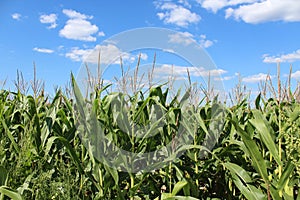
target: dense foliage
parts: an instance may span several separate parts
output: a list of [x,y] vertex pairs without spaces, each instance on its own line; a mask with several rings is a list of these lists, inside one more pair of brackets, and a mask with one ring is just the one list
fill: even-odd
[[[173,162],[159,169],[144,173],[127,173],[109,167],[98,161],[92,156],[91,151],[84,146],[78,134],[77,126],[78,122],[74,107],[75,101],[71,100],[59,91],[51,101],[42,95],[35,97],[3,90],[0,93],[0,199],[159,199],[300,199],[299,191],[300,181],[300,104],[292,100],[288,102],[279,102],[274,99],[265,100],[258,96],[254,108],[250,108],[246,99],[231,107],[226,107],[222,131],[217,143],[211,151],[204,157],[200,157],[200,148],[209,126],[213,119],[212,114],[216,100],[201,104],[195,109],[199,117],[193,145],[190,145],[186,152]],[[168,91],[163,92],[161,86],[151,89],[147,97],[140,92],[126,99],[122,93],[116,93],[100,94],[100,90],[94,94],[95,98],[90,103],[103,127],[108,138],[119,147],[133,152],[154,150],[168,144],[178,129],[178,118],[181,112],[180,102],[176,97],[167,104]],[[111,105],[119,100],[127,101],[126,107],[128,115],[140,123],[147,123],[154,104],[165,110],[168,115],[168,123],[152,138],[137,138],[126,134],[118,128],[112,117],[114,111]]]

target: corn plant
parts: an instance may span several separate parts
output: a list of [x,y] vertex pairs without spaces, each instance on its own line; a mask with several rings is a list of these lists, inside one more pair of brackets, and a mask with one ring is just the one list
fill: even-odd
[[[152,85],[148,92],[136,88],[130,96],[119,91],[110,92],[110,85],[98,87],[87,98],[80,94],[74,77],[71,81],[74,97],[57,90],[55,96],[51,99],[38,90],[34,95],[28,95],[24,83],[22,87],[17,88],[17,92],[0,90],[0,199],[203,199],[300,199],[299,191],[300,181],[300,135],[300,104],[291,94],[287,99],[283,94],[280,98],[265,98],[264,94],[258,95],[252,108],[247,99],[240,98],[230,107],[219,103],[217,98],[199,98],[199,103],[187,104],[188,92],[182,95],[177,94],[168,100],[170,94],[168,88],[164,89],[163,85]],[[164,148],[170,144],[169,158],[152,170],[143,170],[146,165],[139,165],[111,150],[122,149],[141,157],[137,153],[145,153]],[[174,148],[177,144],[173,139],[181,130],[185,130],[193,139],[191,143]],[[119,168],[102,161],[102,157],[118,164]],[[83,135],[91,130],[104,135]],[[213,128],[221,131],[216,136]],[[214,139],[210,145],[206,138]],[[80,111],[85,117],[83,121],[80,117]],[[186,111],[194,111],[189,116]],[[105,135],[104,140],[96,140]],[[110,150],[101,149],[104,145]],[[132,164],[137,171],[125,169],[133,169]],[[143,130],[140,135],[137,130]]]

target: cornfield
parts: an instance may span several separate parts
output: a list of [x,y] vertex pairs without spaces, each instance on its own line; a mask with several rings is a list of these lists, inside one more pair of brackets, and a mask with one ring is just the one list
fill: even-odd
[[[15,92],[4,90],[0,90],[0,199],[180,199],[269,199],[295,199],[300,200],[299,190],[300,182],[300,103],[292,97],[288,100],[272,98],[265,99],[261,94],[256,97],[254,108],[246,99],[242,99],[232,106],[223,106],[223,119],[220,123],[222,130],[213,148],[207,149],[204,157],[202,147],[204,139],[210,134],[209,127],[215,121],[214,116],[219,104],[217,97],[211,100],[198,104],[195,108],[195,122],[191,131],[194,135],[193,142],[185,148],[185,152],[172,162],[167,162],[157,169],[141,173],[127,172],[109,166],[94,157],[92,148],[87,148],[79,134],[78,128],[80,121],[77,114],[78,99],[84,103],[89,104],[109,141],[124,150],[136,153],[154,151],[163,147],[170,143],[179,129],[178,119],[182,116],[182,100],[176,96],[170,101],[166,101],[168,94],[168,89],[164,90],[162,86],[156,86],[150,89],[148,94],[138,91],[130,97],[126,96],[121,92],[112,92],[104,93],[106,87],[97,89],[90,99],[85,99],[77,93],[75,79],[71,78],[77,102],[60,90],[56,92],[55,97],[51,100],[41,92],[33,95],[27,95],[19,89]],[[152,111],[154,106],[164,111],[167,120],[154,137],[136,137],[127,133],[122,129],[118,127],[117,120],[125,120],[124,115],[138,124],[156,126],[151,121]],[[116,104],[123,105],[122,110],[113,109]],[[114,115],[120,117],[115,120]]]

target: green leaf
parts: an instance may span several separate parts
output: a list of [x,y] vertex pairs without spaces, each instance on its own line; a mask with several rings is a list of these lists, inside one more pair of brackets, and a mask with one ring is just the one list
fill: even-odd
[[266,195],[261,191],[257,188],[250,184],[253,182],[252,179],[246,170],[245,170],[241,167],[233,163],[230,163],[228,162],[223,164],[226,168],[230,170],[231,174],[232,174],[233,180],[236,185],[242,193],[247,199],[254,199],[252,200],[261,199],[266,199]]
[[236,118],[232,119],[229,119],[233,124],[238,133],[239,134],[240,134],[246,147],[248,151],[244,153],[248,153],[252,161],[255,168],[262,178],[264,179],[265,183],[269,183],[268,178],[267,167],[260,150],[259,149],[255,142],[249,135],[249,134],[240,127],[238,122],[237,122]]
[[3,166],[0,166],[0,186],[6,185],[7,178],[8,172]]
[[251,177],[250,176],[243,168],[238,165],[234,163],[230,163],[229,162],[222,164],[233,173],[234,173],[239,176],[244,183],[251,183],[252,181]]
[[187,196],[186,196],[176,196],[172,197],[169,197],[164,200],[200,200],[196,198],[195,197]]
[[14,138],[6,123],[5,122],[5,121],[2,117],[1,120],[2,126],[3,126],[6,133],[6,134],[10,140],[13,146],[17,153],[21,152],[20,151],[18,146],[17,143],[16,143]]
[[12,199],[13,200],[22,200],[22,199],[21,195],[16,192],[13,191],[7,187],[3,186],[1,186],[0,189],[0,193],[3,194],[8,197]]
[[48,154],[55,140],[57,140],[62,143],[65,147],[67,151],[73,160],[78,169],[81,174],[84,174],[84,171],[82,166],[81,165],[80,159],[78,157],[75,151],[68,141],[64,138],[59,136],[53,136],[49,138],[46,147],[46,154]]
[[180,181],[176,183],[172,191],[172,196],[174,196],[189,182],[185,181]]
[[119,185],[119,178],[118,171],[117,170],[110,167],[104,164],[104,167],[106,171],[108,171],[113,178],[114,180],[116,185]]
[[78,102],[78,108],[76,109],[79,109],[80,115],[84,120],[86,118],[85,115],[84,109],[83,105],[85,105],[85,102],[83,97],[77,84],[73,74],[71,74],[71,81],[73,90],[76,100],[77,104]]
[[261,95],[261,93],[259,93],[259,94],[255,100],[255,105],[256,109],[258,109],[259,111],[260,107]]
[[282,163],[279,157],[279,152],[277,147],[275,144],[271,135],[274,135],[273,129],[272,128],[268,123],[264,117],[263,117],[261,112],[257,110],[253,110],[252,112],[254,116],[254,119],[251,119],[249,120],[252,125],[256,128],[259,135],[261,139],[268,149],[278,164],[278,165],[282,165]]
[[31,110],[30,117],[32,117],[33,118],[35,131],[34,138],[35,146],[39,153],[41,146],[41,131],[40,120],[38,114],[36,105],[36,101],[32,96],[28,96],[27,98],[29,103],[30,103]]
[[283,196],[285,200],[294,200],[294,197],[287,194],[288,193],[283,193]]
[[161,200],[174,199],[174,196],[173,198],[171,193],[162,193],[161,196],[160,200],[161,198]]
[[24,191],[27,190],[31,192],[33,192],[33,191],[30,187],[30,183],[32,178],[34,175],[34,173],[31,173],[25,180],[24,182],[17,190],[19,194],[23,195]]
[[253,200],[261,199],[263,200],[267,199],[266,195],[260,190],[252,185],[243,183],[240,178],[240,177],[233,173],[232,172],[232,177],[235,184],[241,192],[246,198],[246,199]]
[[289,181],[290,177],[292,174],[294,170],[295,166],[291,161],[289,161],[283,172],[281,177],[280,178],[280,179],[277,184],[277,189],[280,191],[284,190],[283,189]]
[[299,105],[293,110],[294,111],[289,114],[290,119],[288,119],[292,122],[296,121],[300,116],[300,106]]

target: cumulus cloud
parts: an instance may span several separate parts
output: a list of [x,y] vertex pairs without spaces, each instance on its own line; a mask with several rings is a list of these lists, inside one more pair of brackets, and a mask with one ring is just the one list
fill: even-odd
[[90,22],[83,19],[69,19],[63,29],[59,31],[60,36],[64,37],[68,39],[71,39],[85,41],[96,41],[96,37],[92,36],[93,34],[97,33],[98,29],[99,28],[95,25],[92,25]]
[[234,79],[236,76],[225,76],[223,77],[215,77],[214,80],[217,81],[226,81]]
[[278,62],[282,63],[287,62],[292,63],[290,62],[300,61],[300,49],[299,49],[296,51],[288,54],[284,54],[279,56],[270,56],[266,54],[267,55],[263,55],[263,62],[268,63],[278,63]]
[[52,29],[57,27],[57,22],[56,24],[57,16],[58,15],[51,13],[53,14],[45,15],[41,15],[40,18],[40,22],[44,24],[51,24],[46,28]]
[[186,27],[191,24],[199,22],[201,18],[199,15],[193,12],[191,12],[188,8],[182,7],[184,6],[173,4],[175,3],[165,2],[167,3],[159,4],[158,3],[157,8],[163,12],[156,13],[160,20],[163,20],[164,23],[169,24],[174,24],[181,27]]
[[214,43],[214,41],[210,40],[207,39],[206,35],[200,35],[200,46],[203,48],[207,48],[213,45]]
[[[98,61],[99,51],[101,55],[101,64],[120,64],[120,57],[122,57],[122,60],[125,61],[133,62],[138,56],[139,55],[134,55],[134,56],[126,52],[124,52],[115,45],[113,44],[108,44],[106,45],[96,45],[95,48],[85,49],[81,49],[78,47],[71,48],[73,49],[64,55],[68,58],[69,58],[74,61],[78,61],[82,62],[82,61],[90,63],[97,63]],[[146,54],[141,54],[141,59],[142,59],[146,58]]]
[[[177,44],[181,44],[185,46],[187,46],[193,43],[197,43],[195,36],[188,32],[177,32],[179,33],[171,34],[169,36],[169,43]],[[206,35],[202,34],[201,36],[200,34],[200,39],[198,43],[202,48],[207,48],[213,45],[214,43],[214,41],[210,40],[208,40]]]
[[226,8],[225,14],[226,12],[225,18],[233,18],[237,20],[242,20],[247,23],[257,24],[272,21],[278,21],[295,22],[300,21],[300,1],[296,0],[197,0],[197,2],[201,4],[202,7],[215,13],[219,10]]
[[[70,18],[66,23],[64,27],[60,30],[59,35],[68,39],[78,40],[85,41],[89,41],[91,42],[96,41],[96,37],[92,35],[97,33],[99,29],[96,25],[91,24],[91,22],[87,20],[94,18],[92,17],[94,16],[89,16],[78,12],[73,10],[65,9],[64,8],[63,12],[66,16]],[[104,32],[100,32],[99,31],[98,36],[104,36]]]
[[67,16],[70,18],[74,18],[85,19],[91,19],[94,17],[92,16],[86,15],[78,12],[74,10],[68,9],[63,9],[63,10],[62,12]]
[[185,74],[187,74],[187,69],[192,77],[193,76],[199,77],[218,76],[226,73],[228,72],[222,69],[207,69],[203,67],[184,66],[179,66],[168,64],[164,64],[160,67],[156,67],[154,70],[155,73],[162,75]]
[[231,8],[227,9],[226,14],[226,18],[233,17],[238,20],[242,20],[248,23],[256,24],[271,21],[280,21],[293,22],[300,21],[300,1],[296,0],[264,0],[266,1],[261,1],[246,5],[243,5],[235,9]]
[[297,71],[291,74],[291,78],[298,79],[300,79],[300,71]]
[[174,53],[176,52],[172,49],[163,49],[162,51],[170,53]]
[[299,14],[300,6],[300,2],[296,0],[287,0],[283,1],[279,0],[265,0],[267,1],[257,2],[252,4],[240,6],[239,8],[235,9],[228,9],[226,12],[226,17],[233,17],[236,19],[241,19],[246,22],[255,24],[270,21],[285,21],[289,22],[296,21],[300,21],[300,12]]
[[148,58],[148,55],[146,53],[142,53],[137,56],[140,56],[140,59],[145,60],[149,59]]
[[69,58],[74,61],[83,61],[88,55],[92,53],[93,50],[91,49],[81,49],[78,47],[73,47],[70,52],[69,52],[64,55],[68,58]]
[[102,37],[106,35],[105,34],[103,31],[100,31],[98,34],[98,36]]
[[50,54],[54,52],[53,50],[45,48],[40,48],[36,47],[32,49],[37,52]]
[[12,14],[11,17],[15,20],[20,20],[22,16],[20,15],[22,14],[16,13]]
[[191,44],[192,43],[196,42],[193,35],[191,33],[187,32],[177,32],[179,33],[171,34],[167,37],[169,37],[169,41],[167,42],[177,44],[181,44],[185,46],[187,46]]
[[178,0],[178,4],[179,3],[185,6],[186,7],[191,8],[191,4],[187,1],[189,0]]
[[[258,74],[257,74],[245,77],[242,78],[242,81],[248,83],[257,83],[261,81],[265,81],[269,75],[268,74],[260,73]],[[273,78],[273,76],[270,76],[270,78]]]
[[258,1],[259,0],[197,0],[197,2],[201,4],[202,7],[208,10],[210,10],[214,12],[215,13],[219,10],[226,7],[230,6],[234,6],[244,4],[254,3]]

